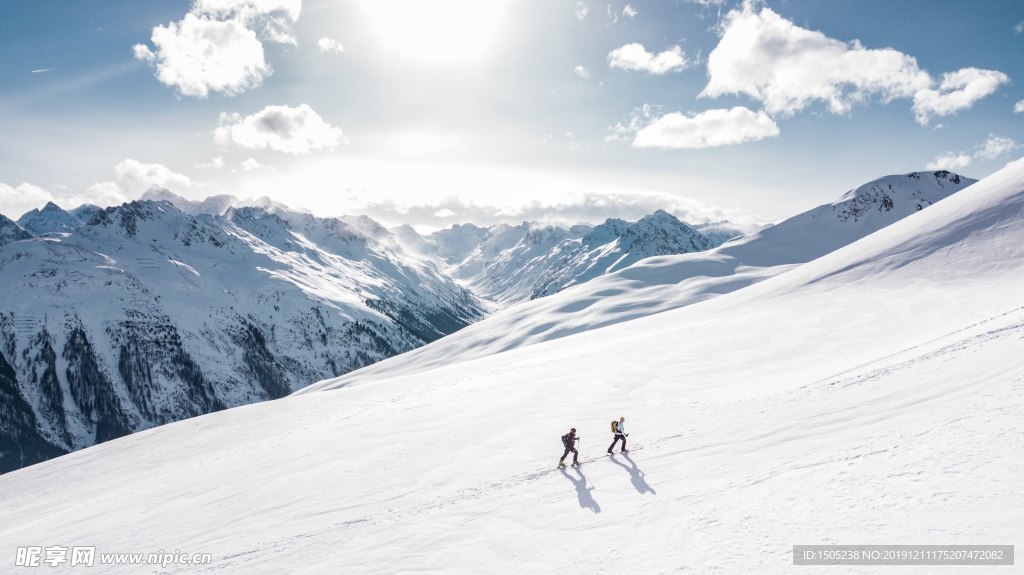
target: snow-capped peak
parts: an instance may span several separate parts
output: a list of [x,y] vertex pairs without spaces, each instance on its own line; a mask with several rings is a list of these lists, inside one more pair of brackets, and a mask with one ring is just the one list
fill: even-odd
[[42,209],[34,209],[22,215],[18,222],[21,227],[37,235],[43,235],[49,233],[55,233],[70,232],[85,223],[75,216],[61,208],[52,202],[47,202]]
[[871,210],[886,212],[895,208],[897,202],[903,202],[913,207],[914,211],[918,211],[978,181],[944,170],[932,172],[914,172],[903,175],[892,175],[879,178],[850,190],[832,204],[836,215],[842,219],[857,219]]

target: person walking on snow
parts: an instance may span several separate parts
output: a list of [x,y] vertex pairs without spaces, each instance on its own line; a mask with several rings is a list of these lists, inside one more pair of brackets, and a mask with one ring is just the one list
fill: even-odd
[[612,443],[606,452],[611,454],[615,446],[620,439],[622,442],[622,447],[621,452],[625,453],[628,451],[626,447],[626,438],[629,434],[624,431],[624,417],[620,417],[618,421],[612,421],[612,431],[614,434],[614,438]]
[[576,429],[571,427],[570,432],[562,436],[562,440],[565,450],[559,462],[559,467],[564,467],[565,465],[564,461],[570,452],[574,454],[572,465],[579,465],[578,456],[578,451],[575,447],[575,442],[580,439],[576,435]]

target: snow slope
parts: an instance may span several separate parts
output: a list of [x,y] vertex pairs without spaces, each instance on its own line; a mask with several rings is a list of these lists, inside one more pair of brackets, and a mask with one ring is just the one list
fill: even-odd
[[[791,545],[813,543],[901,544],[1016,543],[1024,536],[1024,499],[1019,480],[1024,470],[1024,355],[1020,354],[1024,331],[1024,161],[947,200],[813,262],[723,297],[613,326],[412,375],[359,381],[346,387],[233,409],[146,431],[0,477],[0,556],[13,557],[19,545],[95,545],[100,552],[172,549],[215,554],[209,567],[181,566],[161,572],[274,573],[807,572],[791,565]],[[579,430],[586,464],[579,470],[555,470],[560,437],[571,424]],[[609,419],[626,416],[632,454],[603,458]],[[829,573],[892,573],[892,567],[829,567]],[[899,573],[934,573],[935,567],[901,567]],[[104,566],[104,573],[138,572],[129,566]],[[985,573],[1011,573],[1014,567],[988,567]]]
[[547,297],[509,307],[442,340],[363,369],[339,381],[314,385],[310,391],[327,386],[343,385],[358,379],[414,372],[526,346],[682,307],[728,293],[777,275],[851,243],[923,209],[977,181],[945,171],[886,176],[852,189],[833,203],[822,205],[751,235],[740,237],[709,251],[647,258],[623,269]]

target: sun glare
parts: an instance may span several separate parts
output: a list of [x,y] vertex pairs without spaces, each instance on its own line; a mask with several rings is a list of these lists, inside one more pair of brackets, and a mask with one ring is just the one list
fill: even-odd
[[509,0],[363,0],[361,6],[369,21],[374,35],[385,50],[407,59],[435,65],[455,65],[472,63],[484,59],[499,31]]

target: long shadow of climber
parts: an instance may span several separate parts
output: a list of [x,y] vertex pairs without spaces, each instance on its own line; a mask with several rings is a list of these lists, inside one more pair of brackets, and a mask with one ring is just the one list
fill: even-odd
[[[636,490],[641,494],[650,493],[656,496],[656,491],[648,484],[645,478],[645,474],[637,467],[635,463],[628,454],[615,454],[610,457],[612,462],[626,470],[630,475],[631,482]],[[620,462],[615,456],[621,456],[629,462],[629,466]]]
[[593,498],[590,492],[596,488],[587,486],[588,480],[579,467],[574,467],[574,469],[579,476],[578,480],[568,473],[565,468],[560,468],[561,473],[574,484],[576,491],[580,507],[584,509],[589,509],[594,513],[600,513],[601,509],[599,505]]

